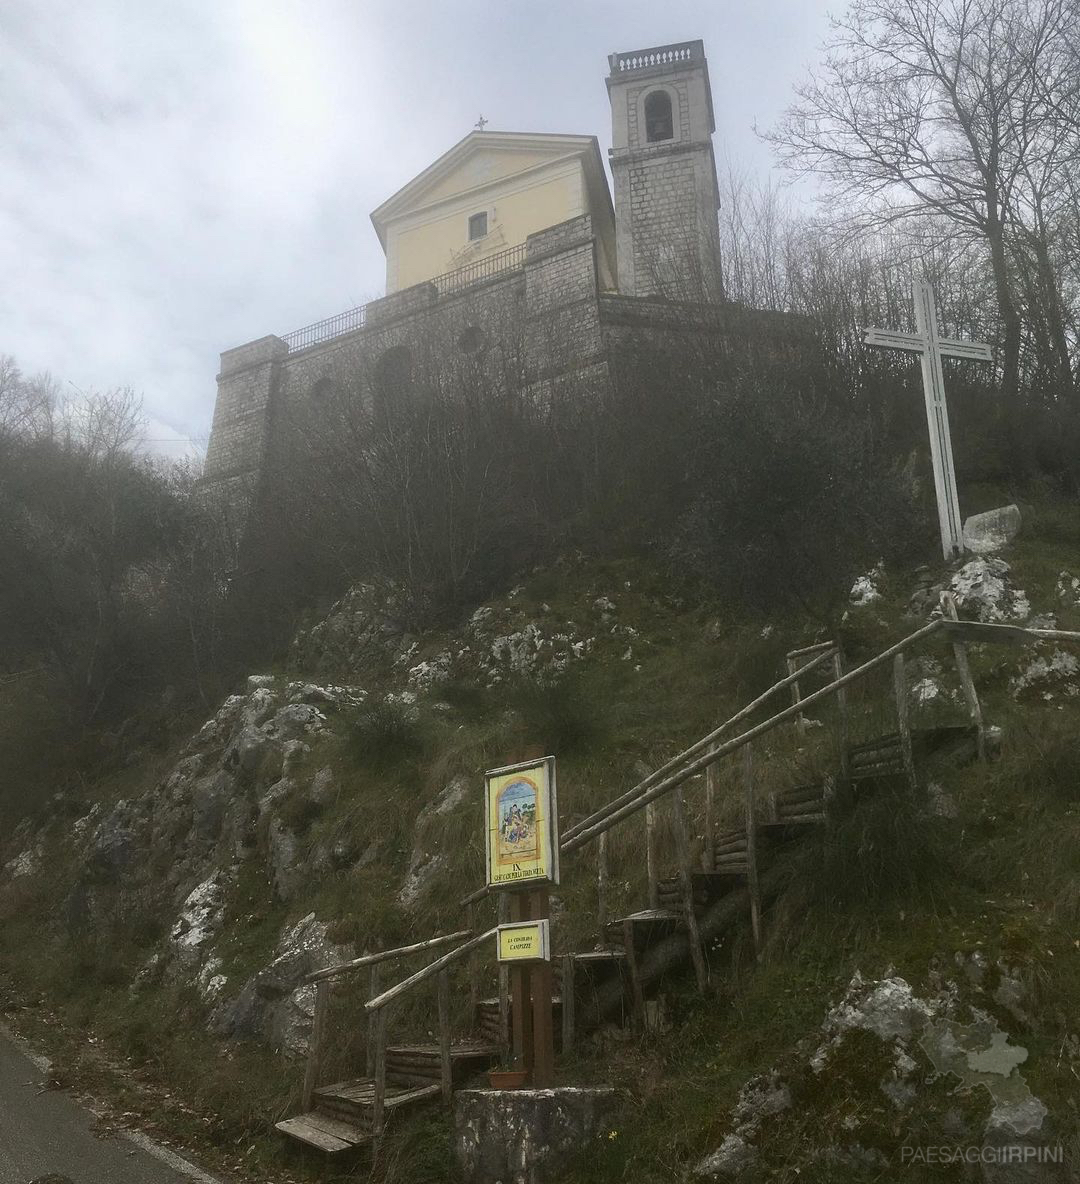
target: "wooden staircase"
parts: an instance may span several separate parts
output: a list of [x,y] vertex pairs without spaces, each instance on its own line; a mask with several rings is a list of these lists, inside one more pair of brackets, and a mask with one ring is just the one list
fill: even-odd
[[[645,1023],[644,982],[638,968],[655,946],[683,933],[648,970],[650,984],[669,968],[692,959],[700,991],[710,983],[698,919],[731,890],[747,886],[756,950],[762,950],[762,921],[756,869],[780,848],[829,823],[830,813],[879,782],[900,778],[917,791],[916,765],[935,759],[985,755],[983,721],[957,631],[953,642],[973,725],[915,729],[909,725],[903,651],[939,631],[952,638],[952,622],[930,624],[846,675],[835,643],[823,643],[789,654],[789,675],[718,728],[657,769],[624,794],[569,828],[560,841],[563,856],[595,839],[600,940],[596,949],[565,953],[554,959],[555,1001],[564,1048],[574,1044],[575,1010],[594,986],[604,991],[605,1001],[591,1006],[591,1023],[621,1005],[639,1027]],[[478,980],[470,969],[476,1039],[451,1041],[448,967],[494,937],[495,928],[479,934],[471,911],[468,930],[364,957],[310,976],[318,985],[312,1053],[301,1115],[276,1123],[277,1130],[328,1153],[377,1142],[389,1116],[442,1096],[494,1063],[506,1045],[511,1008],[504,968],[500,969],[500,998],[478,999]],[[801,736],[807,731],[803,710],[834,694],[839,706],[835,774],[819,782],[790,787],[764,796],[754,792],[751,741],[782,723],[794,723]],[[330,977],[370,967],[368,1077],[317,1085]],[[650,907],[607,921],[607,832],[633,814],[645,819]],[[891,660],[898,730],[857,744],[850,744],[845,687]],[[386,1004],[438,974],[440,1043],[387,1045]],[[717,825],[713,812],[717,762],[741,749],[744,757],[743,826]],[[462,944],[380,995],[375,963],[457,943]],[[693,845],[681,786],[706,772],[705,848],[700,865],[691,867]],[[653,822],[661,795],[670,801],[679,875],[659,877]],[[743,734],[722,739],[773,694],[791,688],[793,704]],[[798,681],[829,664],[834,682],[804,697]],[[484,888],[461,902],[470,908],[484,896]]]
[[[373,1141],[375,1082],[373,1077],[361,1077],[315,1088],[313,1096],[313,1110],[275,1124],[277,1130],[327,1153],[338,1153]],[[442,1092],[440,1050],[438,1044],[404,1044],[387,1047],[386,1052],[386,1086],[383,1106],[388,1115],[439,1097]],[[452,1082],[455,1087],[494,1064],[498,1057],[498,1043],[483,1039],[471,1039],[452,1043],[450,1053]]]

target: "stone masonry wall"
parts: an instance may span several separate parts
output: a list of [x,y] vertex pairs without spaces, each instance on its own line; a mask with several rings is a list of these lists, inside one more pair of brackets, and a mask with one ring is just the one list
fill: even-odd
[[709,183],[708,171],[712,166],[712,156],[706,146],[689,144],[633,151],[612,162],[616,185],[616,213],[620,231],[619,256],[620,290],[632,295],[661,294],[681,301],[719,298],[719,248],[714,186]]
[[485,372],[491,380],[524,388],[587,367],[594,376],[604,348],[599,327],[596,248],[590,219],[586,214],[529,237],[524,268],[499,275],[442,297],[431,283],[420,284],[367,305],[363,327],[291,354],[281,338],[268,337],[224,353],[204,483],[226,492],[235,476],[246,476],[252,485],[265,468],[287,462],[293,433],[299,431],[318,449],[319,432],[335,433],[344,421],[356,425],[379,397],[379,365],[391,350],[406,351],[407,363],[425,383],[436,379],[447,390],[463,377]]
[[599,323],[596,248],[590,218],[585,215],[530,237],[527,251],[525,303],[527,372],[531,383],[545,381],[558,374],[593,366],[602,359],[603,347]]
[[222,354],[215,407],[205,466],[205,478],[208,482],[260,471],[266,452],[272,402],[281,362],[287,355],[287,346],[280,338],[269,336]]

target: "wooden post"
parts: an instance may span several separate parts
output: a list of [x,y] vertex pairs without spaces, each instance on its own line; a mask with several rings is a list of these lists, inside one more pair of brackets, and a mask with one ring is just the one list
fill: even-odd
[[[847,696],[845,687],[841,687],[836,693],[838,716],[839,770],[841,779],[847,780],[849,772],[849,722]],[[835,680],[839,680],[843,674],[843,658],[838,644],[833,657],[833,671]]]
[[[806,718],[800,710],[794,717],[796,730],[800,736],[804,736],[806,729]],[[799,682],[797,678],[791,685],[792,705],[797,707],[801,701]],[[794,676],[799,672],[798,658],[788,656],[787,661],[787,668],[789,676]]]
[[[509,966],[505,963],[498,963],[498,992],[501,1057],[504,1067],[509,1067],[511,1059],[511,1010],[509,989],[510,985]],[[503,891],[498,894],[497,919],[499,924],[504,924],[510,920],[510,902],[508,893]]]
[[638,967],[632,920],[623,920],[622,935],[631,990],[633,1027],[640,1033],[644,1031],[645,1023],[644,1002]]
[[[544,1089],[551,1088],[554,1083],[554,1051],[552,965],[550,959],[531,966],[529,973],[532,1011],[533,1045],[532,1084],[534,1088]],[[545,885],[533,890],[531,905],[531,920],[539,920],[549,918],[549,888]]]
[[704,992],[708,984],[708,971],[705,963],[693,897],[693,887],[689,843],[684,804],[681,789],[676,789],[672,795],[672,812],[678,855],[679,879],[690,945],[690,949],[699,991]]
[[752,747],[749,743],[745,746],[744,773],[745,819],[747,839],[747,861],[752,930],[756,958],[760,959],[763,946],[756,846],[756,816],[753,787]]
[[[468,955],[469,996],[468,1013],[470,1024],[476,1022],[479,997],[479,951],[475,949]],[[474,932],[478,932],[479,928],[476,922],[477,902],[471,902],[468,907],[468,928]]]
[[905,672],[905,662],[903,653],[898,653],[894,659],[894,693],[896,704],[899,738],[904,768],[910,788],[913,792],[917,792],[918,788],[914,764],[908,708],[907,686]]
[[702,858],[703,870],[707,872],[715,871],[715,798],[718,790],[719,770],[718,762],[708,766],[706,773],[705,826],[705,834]]
[[313,1108],[313,1092],[318,1086],[321,1075],[324,1050],[327,1014],[329,1005],[330,985],[329,980],[321,980],[316,985],[316,989],[312,1029],[302,1095],[302,1110],[305,1114]]
[[387,1006],[376,1009],[375,1016],[375,1040],[374,1055],[375,1065],[373,1089],[372,1120],[373,1139],[378,1147],[382,1135],[384,1122],[386,1080],[386,1054]]
[[[371,1013],[368,1017],[368,1029],[365,1053],[366,1076],[373,1077],[375,1069],[376,1013]],[[376,963],[371,966],[369,980],[369,1000],[374,998],[381,992],[381,963]]]
[[561,1005],[562,1009],[562,1050],[564,1055],[568,1055],[575,1041],[575,1009],[576,1005],[575,984],[575,968],[572,954],[563,955],[562,967]]
[[607,863],[607,844],[608,832],[604,831],[599,836],[597,842],[597,892],[598,896],[597,917],[600,941],[602,945],[606,943],[606,930],[608,918],[607,897],[608,868]]
[[[511,997],[512,1057],[517,1066],[531,1069],[533,1043],[532,1010],[530,1003],[530,990],[529,967],[514,963],[510,972]],[[529,921],[529,903],[524,892],[510,893],[510,921]]]
[[[956,666],[971,719],[976,729],[977,756],[981,760],[986,760],[985,726],[980,703],[971,673],[966,644],[962,642],[953,642],[952,647]],[[943,614],[948,620],[957,621],[958,617],[954,596],[951,592],[945,591],[941,593],[941,605]]]
[[646,841],[646,865],[648,884],[648,903],[650,909],[657,909],[659,905],[659,896],[656,843],[656,804],[651,801],[646,804],[645,811]]
[[440,1065],[440,1079],[444,1104],[449,1104],[452,1096],[452,1074],[450,1012],[450,991],[449,968],[445,967],[438,973],[437,984],[439,1039]]

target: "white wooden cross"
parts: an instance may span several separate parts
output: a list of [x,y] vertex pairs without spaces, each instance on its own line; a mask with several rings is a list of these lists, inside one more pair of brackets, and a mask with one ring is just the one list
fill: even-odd
[[962,524],[959,508],[941,358],[945,356],[972,360],[993,361],[989,345],[946,338],[939,335],[934,295],[929,283],[917,282],[914,291],[914,303],[917,332],[913,334],[870,328],[865,331],[865,345],[897,349],[920,354],[922,375],[943,552],[946,561],[960,556],[964,550]]

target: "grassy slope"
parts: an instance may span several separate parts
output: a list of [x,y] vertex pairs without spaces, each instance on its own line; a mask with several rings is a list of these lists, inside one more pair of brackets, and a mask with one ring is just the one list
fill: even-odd
[[[959,803],[957,821],[919,828],[900,846],[889,811],[859,819],[877,857],[854,858],[850,847],[793,856],[789,887],[770,915],[767,960],[755,969],[744,932],[710,952],[718,994],[702,1006],[685,980],[668,984],[671,1038],[638,1043],[605,1031],[562,1069],[567,1080],[617,1081],[631,1087],[633,1100],[623,1122],[585,1157],[572,1181],[671,1180],[679,1168],[717,1145],[727,1129],[725,1116],[747,1076],[789,1063],[793,1042],[813,1031],[856,967],[873,976],[890,966],[923,989],[933,960],[978,948],[1023,962],[1035,985],[1037,1001],[1024,1076],[1059,1118],[1073,1115],[1070,1061],[1057,1055],[1078,1009],[1080,902],[1080,761],[1076,700],[1016,704],[1006,692],[1017,654],[987,649],[974,655],[975,672],[988,719],[1006,729],[1004,758],[992,767],[948,771],[940,778]],[[366,714],[313,754],[312,769],[331,762],[341,790],[320,813],[293,802],[291,820],[311,846],[334,840],[377,854],[360,872],[329,874],[289,906],[272,901],[263,869],[250,865],[234,889],[218,952],[234,985],[264,962],[284,924],[314,909],[342,940],[396,942],[461,925],[455,901],[478,883],[481,872],[478,792],[452,815],[415,825],[421,810],[459,773],[476,786],[479,772],[537,745],[558,754],[563,817],[587,810],[625,788],[638,761],[656,764],[774,680],[787,648],[817,639],[811,625],[793,619],[771,629],[716,605],[673,601],[662,575],[629,563],[574,564],[536,575],[495,610],[576,622],[599,642],[554,690],[523,682],[482,691],[465,676],[422,705],[416,723]],[[173,986],[132,996],[126,988],[132,972],[160,942],[166,924],[150,902],[120,902],[109,931],[74,945],[52,935],[66,870],[56,865],[40,881],[0,896],[0,988],[29,1009],[14,1013],[21,1026],[44,1035],[72,1079],[179,1138],[214,1145],[223,1163],[256,1179],[334,1179],[337,1170],[266,1135],[267,1122],[296,1105],[299,1070],[248,1044],[222,1046],[204,1034],[193,992]],[[1009,558],[1036,611],[1049,611],[1058,571],[1080,569],[1080,544],[1071,506],[1026,506],[1028,527]],[[800,1158],[808,1129],[821,1133],[865,1100],[856,1068],[802,1102],[806,1128],[786,1123],[769,1142],[767,1179],[812,1179]],[[449,1161],[447,1126],[431,1111],[402,1126],[390,1147],[383,1175],[392,1180],[445,1180]],[[763,785],[829,769],[833,759],[825,728],[802,744],[786,729],[755,752]],[[884,601],[851,616],[844,644],[854,661],[899,635],[910,575],[889,579]],[[611,846],[614,907],[640,907],[644,899],[641,826],[633,823],[616,832]],[[579,860],[566,869],[559,945],[592,944],[593,892],[588,865]],[[395,901],[418,834],[421,843],[451,855],[413,913]],[[617,623],[639,631],[627,662],[625,635],[602,640],[596,597],[613,598]],[[421,1000],[398,1020],[400,1034],[420,1035],[430,1024],[430,1000]],[[106,801],[131,793],[137,770],[93,790]],[[423,637],[416,660],[442,650],[446,637]],[[1057,610],[1062,625],[1080,628],[1080,613]],[[897,1139],[880,1115],[881,1145]],[[339,1019],[351,1014],[348,997],[334,1003]],[[884,714],[860,726],[889,725]]]

